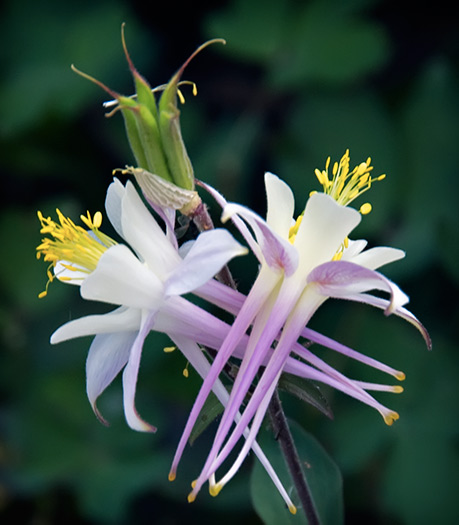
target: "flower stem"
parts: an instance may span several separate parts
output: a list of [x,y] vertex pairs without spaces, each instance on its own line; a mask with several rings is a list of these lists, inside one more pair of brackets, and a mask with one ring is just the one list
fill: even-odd
[[[209,213],[205,204],[202,201],[190,212],[189,216],[193,221],[200,232],[209,230],[214,229],[214,225]],[[224,266],[216,276],[217,279],[224,284],[231,287],[231,288],[236,289],[236,286],[233,278],[228,266]]]
[[301,503],[309,525],[319,525],[320,521],[302,468],[301,463],[286,417],[281,404],[277,389],[276,389],[271,400],[268,410],[274,434],[279,443],[283,455]]

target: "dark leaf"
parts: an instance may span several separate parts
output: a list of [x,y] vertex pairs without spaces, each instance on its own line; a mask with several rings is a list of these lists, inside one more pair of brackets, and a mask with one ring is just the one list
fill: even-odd
[[308,403],[316,408],[325,415],[331,419],[333,419],[333,413],[327,399],[323,395],[318,386],[309,380],[286,373],[283,373],[279,381],[279,388],[293,395],[302,401]]

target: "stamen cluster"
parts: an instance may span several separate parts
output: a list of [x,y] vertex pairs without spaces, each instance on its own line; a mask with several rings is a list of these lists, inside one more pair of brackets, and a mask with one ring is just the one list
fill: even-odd
[[[92,219],[90,214],[80,216],[81,221],[87,226],[89,230],[77,225],[69,218],[64,216],[60,210],[56,209],[59,222],[55,222],[51,217],[45,217],[39,210],[37,214],[41,225],[40,233],[49,236],[43,238],[41,243],[36,249],[37,260],[42,257],[46,261],[51,263],[47,270],[48,282],[45,290],[39,294],[40,298],[46,296],[49,283],[53,281],[54,276],[51,272],[51,268],[56,268],[57,262],[62,267],[62,271],[90,273],[94,271],[101,256],[107,249],[117,243],[99,230],[102,222],[102,214],[97,211]],[[56,275],[60,280],[67,281],[74,280],[70,275]]]
[[[325,193],[329,195],[340,204],[344,206],[348,205],[359,196],[371,188],[372,183],[376,181],[382,181],[385,177],[385,173],[373,179],[369,174],[373,170],[370,157],[350,171],[350,161],[349,150],[347,150],[339,162],[334,162],[332,170],[332,178],[329,177],[329,169],[331,158],[327,158],[325,169],[321,171],[318,169],[315,170],[315,175],[322,186]],[[370,213],[372,208],[370,203],[366,203],[361,206],[359,211],[363,215]]]

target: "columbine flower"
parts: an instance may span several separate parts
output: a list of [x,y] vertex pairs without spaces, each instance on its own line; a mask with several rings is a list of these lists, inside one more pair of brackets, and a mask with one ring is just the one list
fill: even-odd
[[56,343],[75,337],[97,334],[90,348],[87,363],[87,394],[96,414],[102,419],[96,407],[96,399],[126,364],[123,375],[124,403],[126,418],[130,426],[137,430],[154,430],[151,426],[140,418],[134,407],[134,398],[139,365],[144,339],[151,329],[166,331],[175,324],[177,335],[187,336],[187,327],[192,334],[192,318],[185,324],[178,323],[194,306],[181,299],[181,295],[201,286],[215,275],[232,257],[247,252],[226,230],[214,230],[201,234],[183,259],[174,244],[163,231],[143,203],[130,181],[125,187],[116,179],[107,190],[106,211],[114,227],[133,249],[135,254],[125,245],[119,244],[100,232],[102,216],[98,211],[91,220],[90,215],[80,217],[90,231],[78,226],[58,212],[59,224],[38,213],[42,226],[41,233],[48,235],[37,248],[37,255],[50,262],[55,274],[48,270],[49,283],[56,276],[59,280],[80,286],[82,298],[118,305],[118,309],[106,314],[86,317],[66,323],[52,335],[51,342]]
[[[347,151],[340,163],[333,166],[332,179],[328,177],[329,160],[325,171],[316,172],[325,192],[311,194],[304,211],[297,220],[293,220],[294,200],[290,188],[273,174],[267,173],[265,179],[268,205],[266,221],[250,210],[237,204],[228,204],[215,191],[211,191],[224,207],[223,219],[232,218],[261,264],[259,274],[217,356],[196,400],[172,466],[172,473],[176,470],[182,448],[213,382],[249,327],[251,331],[241,366],[207,460],[189,496],[189,501],[193,501],[204,482],[209,479],[211,494],[216,495],[237,470],[248,452],[252,441],[256,436],[279,378],[293,352],[314,366],[309,368],[309,377],[325,382],[377,409],[389,425],[399,417],[397,413],[383,406],[368,394],[367,390],[402,391],[400,386],[376,385],[350,380],[319,359],[310,351],[297,343],[299,336],[305,336],[388,373],[400,380],[404,379],[404,374],[331,341],[305,328],[315,312],[329,297],[353,300],[384,309],[386,315],[394,313],[415,325],[421,331],[430,349],[430,337],[417,319],[402,306],[408,302],[408,297],[392,282],[375,270],[404,256],[404,252],[395,248],[382,247],[365,250],[366,241],[349,241],[348,236],[361,220],[361,213],[346,206],[370,187],[374,180],[370,175],[370,159],[349,171],[349,156]],[[214,481],[215,473],[247,428],[250,432],[233,466],[219,482]],[[257,374],[259,379],[239,422],[230,434],[230,428]],[[389,300],[368,294],[372,289],[389,293]],[[363,215],[372,209],[367,203],[360,210]],[[254,231],[254,239],[245,223]]]
[[[230,330],[229,325],[180,296],[197,289],[202,296],[207,295],[214,303],[233,312],[239,303],[228,299],[227,287],[211,279],[230,258],[247,252],[224,229],[201,233],[197,239],[178,250],[177,241],[170,231],[164,233],[144,205],[130,182],[125,187],[116,179],[108,189],[106,203],[107,214],[117,232],[133,248],[135,255],[126,245],[118,244],[99,230],[102,220],[101,212],[81,217],[88,230],[76,225],[58,210],[59,223],[38,213],[42,226],[41,233],[47,236],[37,248],[37,256],[51,263],[48,272],[48,285],[56,277],[61,281],[78,285],[83,298],[120,306],[108,314],[88,316],[66,323],[50,337],[53,344],[81,336],[95,335],[86,362],[87,394],[94,411],[101,421],[105,422],[96,405],[97,399],[124,366],[123,380],[124,406],[127,422],[133,429],[141,431],[156,431],[154,427],[141,419],[135,408],[134,401],[137,378],[143,343],[150,330],[166,333],[203,379],[209,371],[210,365],[198,344],[217,350]],[[253,441],[252,448],[293,513],[295,508],[277,475],[257,443]],[[223,406],[227,404],[229,395],[222,383],[218,380],[213,382],[212,389]],[[235,354],[239,359],[243,356],[245,340],[235,348]],[[174,221],[169,216],[167,224],[171,225]],[[237,412],[235,421],[241,417]],[[39,295],[46,296],[47,290]]]

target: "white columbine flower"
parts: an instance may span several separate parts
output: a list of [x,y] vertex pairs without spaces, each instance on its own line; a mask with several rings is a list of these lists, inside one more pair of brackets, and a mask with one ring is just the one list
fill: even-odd
[[[37,249],[38,255],[51,262],[56,277],[62,281],[79,285],[82,298],[120,306],[110,313],[85,317],[65,324],[52,335],[51,342],[55,343],[86,335],[96,335],[90,349],[87,361],[87,393],[95,412],[101,417],[96,407],[96,400],[124,366],[123,381],[125,416],[129,425],[136,430],[154,430],[151,426],[140,418],[134,406],[134,397],[143,342],[151,329],[165,331],[180,319],[187,302],[179,296],[201,286],[209,280],[232,258],[247,251],[225,230],[214,230],[201,234],[183,258],[142,202],[131,181],[124,187],[117,178],[108,189],[106,203],[107,214],[116,230],[134,251],[102,234],[99,229],[102,219],[100,212],[91,217],[82,217],[90,232],[78,226],[58,212],[60,224],[38,214],[42,224],[41,233],[49,235]],[[186,335],[187,326],[179,325],[176,331],[179,335]],[[51,281],[54,277],[49,270],[48,275]]]
[[[349,171],[349,156],[347,151],[340,163],[334,164],[332,180],[328,176],[329,159],[325,171],[315,171],[324,188],[324,193],[313,193],[308,200],[304,212],[294,221],[294,199],[290,188],[274,174],[266,173],[265,180],[268,206],[266,221],[244,206],[226,203],[215,191],[211,191],[224,207],[223,219],[232,218],[260,262],[259,274],[217,355],[197,397],[172,466],[174,472],[191,429],[211,386],[236,347],[251,326],[249,338],[241,365],[207,460],[189,495],[189,501],[193,501],[205,481],[209,480],[211,494],[216,495],[237,470],[250,449],[251,440],[255,438],[281,374],[292,364],[290,355],[295,354],[312,364],[308,377],[325,382],[377,409],[389,425],[399,417],[397,413],[378,403],[366,390],[402,391],[400,386],[377,385],[350,380],[319,359],[309,350],[298,344],[299,336],[307,337],[388,373],[400,380],[404,379],[404,374],[330,340],[308,329],[307,324],[317,309],[330,297],[362,302],[383,309],[386,315],[394,313],[415,325],[421,331],[430,349],[430,337],[417,319],[403,307],[409,299],[396,285],[375,269],[404,257],[404,252],[395,248],[381,247],[365,250],[366,241],[349,242],[348,236],[372,206],[364,204],[359,212],[346,206],[370,187],[374,180],[370,176],[370,159]],[[243,434],[249,428],[249,434],[234,464],[220,481],[214,482],[215,473]],[[257,374],[259,378],[239,421],[230,433],[235,416],[239,411]],[[389,298],[385,299],[369,294],[372,289],[389,293]],[[254,238],[245,224],[253,230]]]

